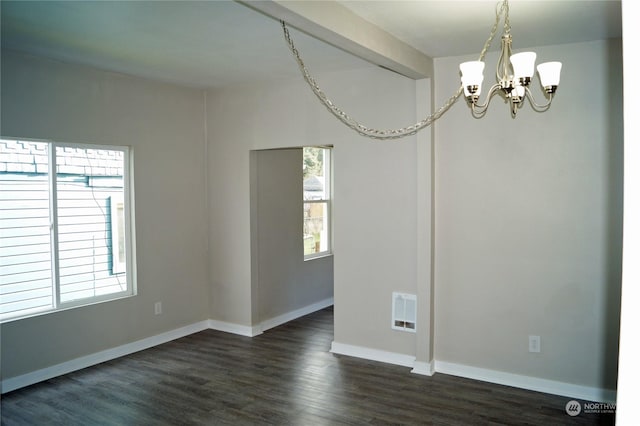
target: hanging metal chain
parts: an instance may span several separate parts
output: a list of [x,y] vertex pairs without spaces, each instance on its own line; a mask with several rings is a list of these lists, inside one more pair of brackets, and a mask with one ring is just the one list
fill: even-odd
[[[297,50],[292,40],[285,21],[281,21],[285,39],[302,73],[304,78],[314,93],[330,112],[344,124],[362,135],[373,139],[382,140],[389,140],[402,138],[414,134],[430,125],[444,114],[456,101],[462,93],[463,89],[461,85],[452,96],[439,108],[433,113],[413,125],[397,129],[386,129],[382,130],[368,127],[361,124],[350,116],[328,99],[306,67]],[[501,6],[496,8],[496,20],[491,30],[490,35],[485,44],[479,56],[479,60],[483,60],[489,47],[495,36],[502,15],[506,13],[505,22],[505,27],[509,26],[508,13],[508,0],[503,0]]]

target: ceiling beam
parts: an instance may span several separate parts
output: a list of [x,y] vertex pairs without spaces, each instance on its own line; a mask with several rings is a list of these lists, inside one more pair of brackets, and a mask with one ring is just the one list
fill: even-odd
[[293,1],[271,0],[254,1],[248,0],[236,0],[240,3],[278,20],[283,20],[289,25],[312,36],[374,64],[381,66],[416,80],[433,76],[433,59],[357,15],[347,8],[334,1]]

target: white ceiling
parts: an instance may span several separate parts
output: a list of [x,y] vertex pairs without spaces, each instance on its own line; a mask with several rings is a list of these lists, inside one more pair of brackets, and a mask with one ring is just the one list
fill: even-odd
[[[1,1],[2,49],[9,49],[128,74],[197,87],[219,87],[269,79],[298,76],[299,72],[283,39],[279,22],[234,1],[3,1]],[[431,57],[452,56],[479,52],[495,20],[495,1],[480,0],[374,1],[350,1],[338,1],[352,11]],[[539,45],[558,44],[621,37],[620,1],[566,0],[545,1],[511,0],[511,23],[515,49]],[[292,36],[308,67],[314,72],[319,72],[375,66],[293,29]],[[495,40],[493,49],[498,50],[499,40]]]
[[[342,4],[361,16],[433,58],[475,53],[480,51],[495,21],[497,1],[488,0],[366,1],[342,0]],[[621,1],[567,0],[509,0],[509,6],[514,50],[538,46],[579,42],[621,37]],[[499,31],[493,46],[496,51],[500,47]]]

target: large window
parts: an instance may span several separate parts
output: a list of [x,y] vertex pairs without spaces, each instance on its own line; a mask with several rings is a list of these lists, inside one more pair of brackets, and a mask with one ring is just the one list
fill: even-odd
[[327,255],[331,253],[331,231],[330,227],[331,209],[331,152],[330,148],[303,147],[303,193],[304,219],[303,223],[304,253],[305,259]]
[[8,320],[133,295],[135,289],[134,280],[130,175],[130,155],[127,147],[77,145],[46,142],[0,140],[0,285],[0,320]]

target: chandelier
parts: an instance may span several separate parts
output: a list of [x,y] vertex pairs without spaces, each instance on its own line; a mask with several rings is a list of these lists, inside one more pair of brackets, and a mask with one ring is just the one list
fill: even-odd
[[[511,115],[514,119],[518,111],[527,97],[536,112],[545,112],[550,106],[559,83],[561,62],[550,62],[539,64],[537,68],[546,101],[543,105],[536,103],[530,89],[534,71],[536,55],[533,51],[513,54],[511,48],[512,41],[508,0],[501,0],[496,7],[496,19],[477,61],[471,61],[460,64],[461,84],[452,96],[434,112],[415,124],[397,129],[378,129],[366,126],[357,121],[340,108],[326,96],[305,65],[292,40],[285,21],[281,21],[285,40],[297,63],[305,80],[315,95],[338,120],[361,135],[374,139],[387,140],[397,139],[414,134],[430,125],[446,113],[463,93],[474,117],[479,118],[484,116],[494,95],[499,94],[510,104]],[[502,47],[496,70],[497,83],[491,86],[483,103],[479,102],[483,80],[484,58],[497,32],[499,24],[503,18]]]
[[546,103],[541,105],[536,102],[529,88],[534,74],[534,68],[536,57],[536,52],[524,52],[512,54],[512,39],[509,18],[509,6],[507,0],[504,0],[497,13],[498,17],[504,13],[504,27],[502,37],[501,53],[496,68],[496,77],[497,83],[491,86],[484,103],[478,103],[483,79],[484,62],[480,60],[460,63],[461,81],[465,97],[473,115],[477,117],[483,116],[486,112],[493,96],[500,93],[510,105],[511,114],[515,119],[518,109],[522,107],[525,96],[536,110],[541,112],[547,110],[550,106],[559,83],[561,66],[561,62],[548,62],[539,64],[537,68],[541,84],[545,93]]

